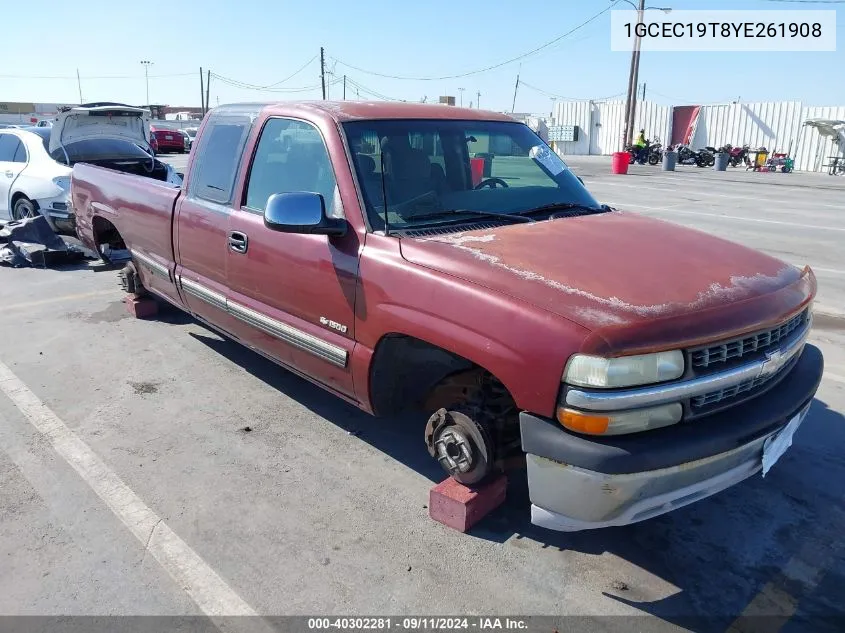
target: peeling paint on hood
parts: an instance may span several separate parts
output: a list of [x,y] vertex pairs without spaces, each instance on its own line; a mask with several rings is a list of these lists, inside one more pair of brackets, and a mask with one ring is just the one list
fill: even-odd
[[418,239],[401,239],[402,254],[407,260],[478,283],[561,315],[592,329],[666,317],[715,307],[776,291],[799,279],[801,273],[797,268],[764,254],[702,232],[636,214],[612,213],[501,227],[492,230],[472,231]]

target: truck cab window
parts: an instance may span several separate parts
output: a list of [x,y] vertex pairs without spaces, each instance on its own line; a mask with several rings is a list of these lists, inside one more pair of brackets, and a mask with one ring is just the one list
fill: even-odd
[[316,192],[323,196],[327,211],[330,215],[337,215],[336,192],[336,182],[327,150],[319,132],[313,125],[299,121],[277,118],[272,118],[266,123],[261,134],[250,171],[245,197],[244,206],[257,211],[263,211],[270,196],[277,193],[302,192]]
[[210,201],[224,204],[230,201],[240,158],[250,125],[247,118],[223,118],[209,122],[209,129],[203,135],[196,155],[200,158],[191,187],[192,193],[199,197]]

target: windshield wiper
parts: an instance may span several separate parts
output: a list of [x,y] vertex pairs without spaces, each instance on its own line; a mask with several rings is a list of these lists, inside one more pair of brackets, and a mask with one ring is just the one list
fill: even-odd
[[535,222],[532,218],[523,215],[491,212],[467,209],[450,209],[435,212],[411,216],[409,220],[421,220],[443,218],[455,215],[467,214],[485,217],[501,218],[517,222]]
[[543,205],[520,212],[522,215],[535,213],[545,211],[558,211],[575,209],[579,209],[594,213],[609,211],[611,209],[605,205],[601,205],[598,207],[593,207],[582,203],[566,202],[561,203],[552,203]]

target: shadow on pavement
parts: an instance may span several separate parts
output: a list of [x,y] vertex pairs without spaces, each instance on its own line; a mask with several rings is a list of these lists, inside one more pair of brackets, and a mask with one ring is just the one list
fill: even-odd
[[[827,624],[845,625],[845,536],[845,504],[842,485],[845,480],[845,418],[817,398],[792,447],[764,480],[759,474],[724,492],[663,516],[631,526],[575,533],[559,533],[537,528],[530,523],[528,489],[524,470],[509,472],[508,502],[480,523],[466,538],[479,538],[503,544],[526,540],[554,550],[571,550],[595,555],[612,554],[675,585],[680,591],[660,601],[641,603],[626,598],[624,585],[615,595],[604,594],[666,621],[694,631],[725,631],[765,587],[784,585],[789,605],[767,604],[763,607],[778,615],[785,607],[792,617],[783,631],[827,631],[826,624],[810,618],[838,616]],[[426,451],[423,440],[424,414],[376,419],[337,398],[328,397],[322,389],[281,368],[239,344],[216,336],[190,333],[195,338],[308,409],[436,483],[445,476]],[[816,566],[807,578],[791,578],[783,569],[805,569]]]

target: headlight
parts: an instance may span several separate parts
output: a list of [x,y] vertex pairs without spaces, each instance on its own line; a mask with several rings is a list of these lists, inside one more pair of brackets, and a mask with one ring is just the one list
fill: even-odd
[[52,181],[54,184],[66,192],[69,191],[70,185],[70,177],[61,177],[53,178]]
[[678,378],[684,373],[684,357],[680,349],[658,353],[610,358],[578,354],[571,357],[564,372],[563,381],[572,385],[599,388],[617,388],[656,383]]
[[610,435],[627,434],[645,431],[672,425],[680,421],[683,413],[682,405],[678,402],[665,405],[633,410],[599,414],[583,412],[560,406],[557,411],[557,420],[566,428],[579,433],[594,435]]

